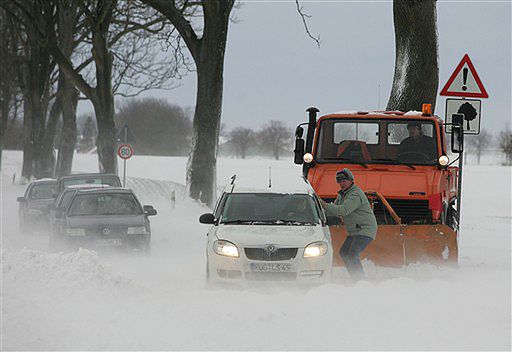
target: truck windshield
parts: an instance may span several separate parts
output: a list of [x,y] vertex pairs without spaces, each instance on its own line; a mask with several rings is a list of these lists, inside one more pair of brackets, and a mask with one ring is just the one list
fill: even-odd
[[303,194],[254,193],[238,193],[236,194],[229,194],[226,199],[222,210],[221,223],[230,224],[252,224],[256,225],[260,224],[295,225],[314,225],[320,222],[318,211],[314,199],[311,195]]
[[370,164],[379,163],[426,165],[435,165],[438,159],[436,134],[433,122],[429,121],[407,120],[386,120],[374,121],[336,120],[321,120],[320,131],[315,160],[322,162]]

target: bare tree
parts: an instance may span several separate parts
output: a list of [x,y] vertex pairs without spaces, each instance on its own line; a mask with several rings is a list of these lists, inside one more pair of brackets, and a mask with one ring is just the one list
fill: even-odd
[[292,136],[293,134],[281,121],[271,120],[259,131],[258,136],[258,141],[261,148],[264,151],[270,152],[277,161],[282,151],[292,147]]
[[245,159],[248,148],[254,144],[255,140],[255,133],[252,129],[239,127],[232,130],[229,134],[229,142],[233,147],[237,158],[242,157],[240,158]]
[[393,6],[396,53],[394,79],[391,94],[387,106],[387,110],[399,110],[403,111],[416,110],[421,111],[422,103],[430,103],[434,112],[439,78],[438,59],[437,28],[436,0],[393,0]]
[[20,30],[13,17],[9,16],[3,8],[0,8],[0,41],[0,57],[2,58],[0,68],[0,161],[0,167],[4,143],[9,125],[9,117],[12,116],[13,122],[17,114],[17,98],[21,92],[21,83],[19,80],[19,72],[16,68],[20,66]]
[[[187,189],[190,196],[212,206],[215,198],[216,180],[216,163],[218,148],[219,131],[222,107],[223,83],[223,69],[228,27],[231,11],[235,1],[228,0],[193,1],[141,0],[151,6],[167,17],[182,37],[195,63],[197,74],[197,90],[196,103],[193,124],[193,134],[191,151],[187,166]],[[203,22],[202,33],[198,34],[187,18],[202,13]]]
[[[123,96],[135,95],[145,90],[157,87],[164,88],[165,82],[178,74],[176,66],[168,60],[158,61],[158,56],[154,49],[152,37],[140,34],[146,32],[157,34],[162,30],[165,18],[133,1],[100,0],[92,2],[79,0],[78,5],[89,31],[83,42],[91,46],[92,55],[79,65],[74,66],[69,56],[67,56],[52,31],[48,31],[50,49],[61,70],[73,84],[93,105],[97,121],[98,135],[96,140],[100,172],[117,173],[116,142],[117,129],[114,118],[114,95],[116,91]],[[94,61],[95,73],[95,84],[90,82],[80,74],[81,69]],[[49,22],[50,11],[45,11]],[[129,35],[135,36],[130,39]]]
[[505,157],[505,165],[510,166],[508,165],[512,165],[512,131],[509,126],[505,130],[500,132],[498,141],[500,149],[504,153]]
[[491,145],[492,139],[492,135],[483,128],[478,135],[468,135],[466,142],[467,150],[475,153],[477,157],[477,163],[480,164],[481,154]]
[[22,176],[27,179],[33,176],[38,177],[47,176],[52,170],[46,170],[40,160],[45,159],[43,144],[48,104],[51,90],[51,74],[54,67],[46,44],[41,34],[39,25],[44,22],[38,6],[39,0],[29,0],[22,2],[11,0],[4,0],[0,5],[18,24],[18,33],[22,46],[22,53],[23,61],[17,66],[22,73],[20,78],[23,90],[23,102],[24,130],[23,134],[24,146]]

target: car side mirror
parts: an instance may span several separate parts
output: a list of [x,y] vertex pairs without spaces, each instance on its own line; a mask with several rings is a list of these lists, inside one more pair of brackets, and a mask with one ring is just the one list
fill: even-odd
[[20,202],[25,202],[26,201],[25,197],[17,197],[17,201]]
[[202,214],[199,219],[199,222],[203,224],[214,224],[215,221],[214,216],[212,213],[204,213],[206,214]]
[[341,224],[341,219],[339,217],[335,216],[327,216],[326,219],[326,225],[329,226],[336,226]]
[[152,216],[157,215],[157,210],[151,205],[143,205],[144,213],[148,216]]
[[62,219],[60,218],[64,218],[65,213],[64,209],[60,208],[58,208],[55,213],[55,218]]

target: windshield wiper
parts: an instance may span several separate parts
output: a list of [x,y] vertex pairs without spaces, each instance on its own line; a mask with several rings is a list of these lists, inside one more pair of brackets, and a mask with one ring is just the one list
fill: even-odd
[[316,225],[316,224],[311,222],[305,221],[296,220],[284,219],[274,219],[270,220],[259,220],[254,222],[257,223],[274,224],[283,225]]
[[388,162],[397,165],[403,165],[407,166],[412,169],[415,170],[416,170],[416,167],[408,163],[402,162],[398,160],[392,159],[388,159],[383,158],[379,159],[373,159],[372,162],[375,161],[379,161]]
[[255,221],[253,220],[244,220],[236,219],[238,220],[234,220],[222,221],[221,224],[251,224]]
[[368,168],[368,167],[365,162],[357,161],[347,158],[323,158],[326,160],[340,161],[344,161],[348,163],[356,164],[366,167],[364,168]]

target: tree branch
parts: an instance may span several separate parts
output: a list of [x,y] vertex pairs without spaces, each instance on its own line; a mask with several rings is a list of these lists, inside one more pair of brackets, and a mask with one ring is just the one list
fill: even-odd
[[201,39],[198,38],[190,23],[176,7],[174,1],[156,0],[141,0],[152,7],[167,17],[176,28],[184,40],[192,56],[196,62],[198,61],[201,44]]
[[295,0],[297,10],[302,19],[303,23],[306,33],[311,39],[315,41],[319,49],[320,47],[320,36],[314,37],[309,30],[306,20],[306,18],[311,18],[311,16],[303,12],[303,7],[299,5],[299,0]]

